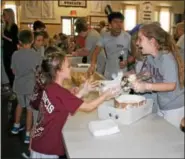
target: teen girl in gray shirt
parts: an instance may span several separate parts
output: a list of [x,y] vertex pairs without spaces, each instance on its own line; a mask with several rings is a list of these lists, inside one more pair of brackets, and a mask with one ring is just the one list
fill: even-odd
[[137,92],[157,92],[157,99],[159,106],[159,110],[158,114],[162,116],[169,122],[175,126],[179,128],[181,119],[184,117],[184,64],[182,59],[177,51],[175,44],[169,34],[162,29],[161,27],[154,24],[148,24],[141,27],[141,28],[138,34],[138,38],[137,43],[142,49],[142,54],[147,55],[146,67],[152,77],[152,82],[150,83],[140,82],[136,80],[133,84],[133,89]]

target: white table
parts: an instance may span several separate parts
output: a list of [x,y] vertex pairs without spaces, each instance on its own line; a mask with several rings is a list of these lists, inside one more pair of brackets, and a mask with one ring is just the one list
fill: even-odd
[[184,133],[169,124],[162,118],[154,114],[152,114],[136,122],[129,126],[118,125],[121,131],[119,134],[110,135],[112,136],[96,137],[92,136],[88,128],[88,122],[94,120],[98,120],[97,112],[96,111],[87,114],[85,113],[78,113],[74,116],[69,118],[63,129],[63,135],[67,152],[69,158],[146,158],[184,158]]

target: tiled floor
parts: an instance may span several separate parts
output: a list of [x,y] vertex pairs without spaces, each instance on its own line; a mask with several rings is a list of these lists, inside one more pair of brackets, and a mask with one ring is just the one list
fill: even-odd
[[[8,101],[6,97],[2,96],[1,97],[1,158],[4,159],[20,159],[22,158],[21,153],[27,150],[28,147],[29,146],[23,143],[24,132],[21,132],[21,133],[17,135],[13,135],[10,133],[10,129],[12,125],[13,121],[12,119],[8,120]],[[13,105],[14,109],[16,107],[16,103],[14,103]]]

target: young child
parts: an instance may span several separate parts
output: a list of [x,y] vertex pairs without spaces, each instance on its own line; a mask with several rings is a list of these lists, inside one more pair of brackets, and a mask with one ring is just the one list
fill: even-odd
[[[42,92],[44,88],[44,79],[42,75],[41,68],[39,65],[36,69],[35,76],[36,80],[33,92],[32,97],[30,101],[30,104],[34,110],[33,111],[33,116],[34,120],[33,120],[34,125],[35,125],[38,114],[37,110],[38,111],[39,110],[38,106],[39,108],[39,103],[41,99]],[[49,54],[56,53],[54,52],[59,52],[60,50],[59,48],[50,46],[51,47],[47,47],[44,54],[46,57]]]
[[157,98],[159,106],[159,110],[158,114],[162,116],[170,123],[175,126],[179,128],[181,119],[184,117],[184,64],[178,52],[175,44],[170,35],[159,26],[154,24],[148,24],[141,27],[139,31],[138,36],[137,44],[142,50],[142,54],[147,56],[146,66],[152,77],[152,81],[151,83],[136,81],[133,84],[133,89],[137,92],[157,92]]
[[39,56],[40,54],[43,58],[44,54],[44,36],[42,32],[34,32],[34,41],[32,47],[33,50],[39,53]]
[[30,103],[29,105],[31,94],[33,93],[33,89],[35,84],[35,77],[34,73],[37,65],[40,65],[41,61],[40,57],[36,52],[31,49],[31,47],[33,40],[33,36],[31,31],[27,30],[22,30],[19,35],[19,39],[21,46],[21,48],[13,54],[12,59],[11,67],[14,74],[15,74],[15,78],[13,86],[13,90],[16,94],[18,101],[18,103],[15,114],[15,122],[11,131],[14,135],[19,133],[20,125],[20,121],[22,113],[23,108],[27,108],[26,127],[26,133],[24,142],[29,144],[30,129],[31,131],[32,125],[32,111],[30,108]]
[[119,92],[110,90],[100,96],[96,99],[90,102],[85,102],[80,98],[87,94],[89,91],[93,90],[97,83],[92,83],[86,82],[76,95],[74,95],[69,91],[63,87],[63,80],[71,78],[71,67],[66,56],[60,52],[56,53],[48,54],[43,60],[41,66],[41,70],[43,77],[45,77],[44,85],[45,85],[44,89],[42,93],[41,100],[39,103],[39,114],[37,122],[34,131],[32,135],[31,148],[31,158],[59,158],[59,156],[65,155],[64,145],[62,139],[62,130],[65,123],[69,114],[73,115],[75,112],[80,111],[89,112],[97,108],[100,104],[106,100],[111,98]]

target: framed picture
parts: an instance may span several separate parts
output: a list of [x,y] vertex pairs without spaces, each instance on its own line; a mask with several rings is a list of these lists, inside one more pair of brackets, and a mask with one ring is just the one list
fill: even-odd
[[58,0],[58,6],[61,7],[76,7],[87,8],[87,0],[80,1],[76,0],[68,0],[64,1],[62,0]]

